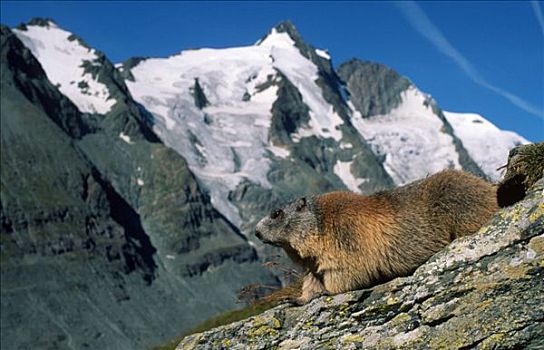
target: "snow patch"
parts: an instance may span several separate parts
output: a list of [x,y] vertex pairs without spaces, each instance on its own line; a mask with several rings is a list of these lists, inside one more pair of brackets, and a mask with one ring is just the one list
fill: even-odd
[[456,113],[443,111],[444,115],[454,130],[454,133],[462,142],[469,155],[492,181],[498,181],[501,177],[501,171],[497,169],[507,163],[509,150],[520,144],[526,144],[530,142],[514,132],[501,130],[483,117],[477,114],[465,113]]
[[134,142],[132,142],[130,137],[122,132],[119,134],[119,138],[123,140],[125,142],[129,144],[134,144]]
[[287,158],[290,156],[290,151],[287,149],[280,147],[272,145],[270,146],[268,146],[267,149],[273,153],[276,156],[280,158],[286,159]]
[[86,62],[99,66],[97,52],[82,45],[78,41],[71,38],[72,34],[50,23],[49,26],[37,26],[29,25],[26,30],[13,29],[13,31],[39,62],[46,73],[49,80],[58,87],[61,92],[74,103],[81,112],[104,114],[108,113],[116,102],[110,95],[109,89],[90,73],[86,73],[82,65]]
[[353,147],[353,145],[351,143],[341,142],[339,145],[340,148],[343,149],[352,149]]
[[141,178],[137,178],[137,183],[139,186],[143,186],[145,184],[143,180]]
[[357,178],[352,174],[351,170],[351,166],[354,161],[343,162],[338,160],[334,166],[334,173],[339,177],[349,190],[355,192],[360,193],[359,186],[364,183],[368,181],[368,179],[363,179]]
[[[376,155],[384,158],[384,167],[397,185],[402,185],[427,176],[447,168],[461,169],[456,150],[451,136],[445,133],[443,123],[433,111],[431,106],[427,103],[428,97],[412,86],[401,93],[402,103],[388,114],[374,116],[370,118],[362,118],[359,112],[354,112],[352,118],[353,125],[369,144]],[[350,109],[355,110],[350,101]]]
[[315,49],[316,54],[321,57],[327,59],[325,60],[330,60],[330,56],[327,52],[327,51],[319,49]]
[[281,47],[290,49],[288,48],[294,47],[295,43],[289,35],[288,33],[284,32],[278,32],[274,27],[263,41],[258,42],[255,46],[271,48],[274,47],[281,48]]

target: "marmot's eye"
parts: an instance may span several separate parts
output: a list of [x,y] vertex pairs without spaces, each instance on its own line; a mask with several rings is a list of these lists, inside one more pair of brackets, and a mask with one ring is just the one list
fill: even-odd
[[271,216],[270,214],[271,219],[275,219],[281,216],[282,214],[283,216],[283,210],[281,209],[276,209],[278,210],[274,210],[271,214]]

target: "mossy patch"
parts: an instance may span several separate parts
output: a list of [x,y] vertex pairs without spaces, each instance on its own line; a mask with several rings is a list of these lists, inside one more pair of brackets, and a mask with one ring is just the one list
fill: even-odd
[[395,305],[399,303],[399,299],[396,297],[391,297],[386,300],[386,304],[390,306],[393,305]]
[[[260,314],[269,309],[277,305],[277,303],[262,303],[258,304],[255,304],[242,309],[229,311],[214,317],[205,321],[176,338],[164,344],[153,347],[152,350],[171,350],[175,349],[182,339],[190,335],[197,333],[201,333],[211,329],[254,316]],[[273,328],[270,328],[275,331],[274,328],[281,328],[281,322],[277,319],[273,317]]]
[[394,324],[394,326],[406,323],[412,319],[410,315],[406,313],[402,312],[404,313],[401,313],[396,316],[390,321],[393,326]]
[[544,254],[544,237],[540,236],[532,238],[527,246],[538,254]]
[[532,278],[531,276],[527,275],[529,268],[527,265],[523,264],[516,266],[506,266],[504,269],[504,274],[509,278],[513,279]]
[[250,329],[247,333],[248,337],[251,339],[265,336],[269,336],[273,337],[273,336],[277,335],[278,331],[272,328],[267,325],[260,325],[262,326],[255,327]]
[[503,333],[498,333],[492,335],[486,339],[481,342],[480,349],[484,350],[488,350],[495,349],[504,341],[505,334]]
[[274,318],[272,319],[273,325],[273,327],[276,329],[280,329],[282,326],[280,320],[276,319],[278,318]]
[[351,334],[341,338],[341,342],[344,343],[360,343],[364,342],[364,337],[360,336],[362,335],[355,334]]
[[539,203],[534,210],[531,210],[529,214],[529,220],[532,222],[534,222],[541,217],[544,216],[544,203]]

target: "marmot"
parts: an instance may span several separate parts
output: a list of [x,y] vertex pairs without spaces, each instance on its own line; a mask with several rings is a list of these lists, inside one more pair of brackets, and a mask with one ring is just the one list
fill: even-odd
[[334,192],[296,200],[282,209],[275,210],[256,225],[256,235],[262,242],[282,247],[293,261],[305,268],[301,295],[295,302],[302,304],[322,294],[334,294],[369,287],[397,277],[409,275],[419,266],[457,237],[475,233],[498,209],[495,186],[473,175],[461,171],[447,170],[393,190],[379,192],[369,196],[364,196],[349,192]]

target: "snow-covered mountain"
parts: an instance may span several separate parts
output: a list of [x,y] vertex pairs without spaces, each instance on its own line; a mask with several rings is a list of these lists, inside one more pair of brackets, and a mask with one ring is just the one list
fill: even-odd
[[462,169],[452,136],[442,131],[444,124],[437,116],[430,105],[427,96],[411,85],[400,96],[401,103],[388,113],[365,118],[354,108],[353,122],[359,132],[370,144],[376,154],[384,156],[384,167],[392,177],[396,184],[404,184],[447,168]]
[[[390,181],[350,122],[350,111],[341,96],[341,86],[332,68],[328,54],[303,43],[291,24],[285,23],[275,28],[254,45],[240,48],[187,50],[167,58],[151,58],[118,67],[128,75],[127,84],[131,93],[154,117],[155,129],[160,137],[187,160],[191,169],[209,190],[213,203],[231,222],[240,227],[247,221],[249,212],[243,208],[243,204],[232,200],[236,192],[245,192],[244,186],[252,186],[254,191],[259,191],[263,201],[258,211],[250,215],[250,223],[277,204],[298,195],[336,188],[347,188],[357,191],[369,191],[390,186]],[[323,185],[292,188],[294,183],[305,183],[296,178],[272,175],[279,167],[282,173],[298,167],[305,169],[298,174]],[[323,84],[329,89],[329,101],[323,90]],[[353,168],[354,161],[358,164],[359,170]],[[373,170],[364,172],[365,166]],[[341,103],[331,103],[334,98]],[[290,193],[278,195],[281,191]]]
[[[481,132],[468,133],[463,130],[462,124],[446,118],[431,97],[400,76],[395,79],[371,82],[362,89],[357,89],[358,80],[376,79],[380,73],[364,69],[372,63],[354,62],[346,64],[358,66],[341,70],[346,87],[335,74],[328,80],[319,80],[320,70],[330,64],[330,56],[324,50],[314,49],[300,43],[301,37],[290,23],[284,23],[270,32],[266,37],[251,46],[228,49],[205,49],[185,51],[167,58],[147,59],[125,69],[130,70],[131,78],[127,84],[133,96],[153,114],[156,120],[155,128],[163,140],[186,158],[191,168],[210,190],[215,205],[235,224],[240,225],[239,211],[229,199],[229,195],[244,179],[267,190],[274,186],[267,178],[277,158],[293,162],[305,161],[291,151],[305,138],[314,138],[322,142],[330,141],[337,151],[354,147],[344,137],[344,129],[354,128],[362,143],[368,144],[396,185],[404,184],[446,168],[464,169],[497,180],[500,174],[495,170],[506,161],[507,150],[520,143],[528,142],[519,136],[509,132],[510,137],[494,137],[488,143],[498,143],[502,147],[487,147],[482,154],[472,145],[479,142]],[[302,104],[307,107],[309,118],[288,132],[289,144],[280,144],[270,137],[274,103],[279,99],[277,83],[281,79],[288,80],[300,95]],[[362,184],[370,180],[356,173],[351,165],[353,161],[350,157],[336,160],[326,171],[332,176],[336,175],[345,187],[353,191],[366,192]],[[374,115],[358,109],[354,99],[369,98],[369,104],[379,105],[384,94],[397,94],[391,98],[398,102],[382,113]],[[195,101],[196,82],[208,101],[203,107]],[[488,130],[499,130],[487,122],[477,126]],[[327,100],[326,95],[331,92],[341,98]],[[398,91],[394,89],[396,80],[403,80]],[[387,67],[382,67],[386,74],[395,75]],[[376,84],[383,90],[372,94]],[[362,77],[356,75],[362,71],[366,74]],[[307,55],[309,49],[316,55]]]
[[[311,178],[324,177],[329,184],[323,189],[344,188],[363,193],[396,184],[404,184],[446,168],[463,169],[487,176],[496,181],[501,174],[496,171],[506,160],[506,151],[515,145],[528,141],[513,133],[501,131],[480,116],[476,117],[483,123],[466,122],[459,114],[442,113],[435,101],[397,73],[384,66],[355,60],[342,65],[339,70],[341,80],[333,70],[329,53],[306,44],[291,23],[285,22],[274,28],[254,45],[236,48],[187,50],[166,58],[132,59],[115,67],[126,77],[126,85],[135,99],[153,115],[155,130],[161,139],[186,159],[190,168],[210,194],[214,206],[238,227],[264,213],[274,205],[296,195],[323,190],[320,186],[277,197],[277,187],[291,187],[293,181],[272,177],[275,167],[310,165]],[[51,23],[47,25],[29,25],[15,32],[41,63],[53,83],[84,112],[106,113],[116,101],[99,78],[83,70],[85,66],[97,64],[97,56],[94,50],[70,33]],[[248,185],[268,194],[266,200],[273,200],[251,216],[244,215],[244,205],[233,200],[233,194]],[[368,165],[368,154],[357,156],[357,148],[371,150],[377,161]],[[316,164],[308,159],[308,151],[315,157],[317,151],[322,152]],[[278,109],[286,109],[284,116],[278,116]],[[374,168],[370,175],[364,170],[369,167]],[[281,136],[276,135],[279,120]],[[119,136],[130,143],[126,135]]]
[[[274,28],[268,36],[253,46],[228,49],[206,49],[186,51],[165,59],[148,59],[129,69],[134,81],[126,81],[134,98],[145,106],[155,116],[157,133],[172,147],[185,157],[194,173],[203,181],[210,190],[213,202],[234,224],[241,225],[241,220],[237,208],[228,200],[229,195],[244,179],[265,189],[271,189],[272,185],[268,178],[272,162],[277,158],[288,160],[293,157],[290,147],[284,144],[276,143],[269,138],[272,120],[272,107],[278,97],[278,81],[285,79],[295,86],[308,110],[309,119],[289,135],[293,143],[299,143],[300,139],[311,136],[340,142],[342,138],[340,127],[344,122],[331,105],[324,98],[320,88],[317,84],[318,68],[312,61],[303,56],[288,33],[278,31]],[[197,82],[204,93],[207,102],[204,107],[195,102],[195,91]],[[336,174],[344,181],[351,173],[338,170]]]
[[[501,178],[501,171],[497,169],[505,164],[508,151],[517,145],[527,143],[524,138],[513,132],[501,130],[478,114],[442,112],[445,119],[441,118],[431,104],[430,97],[413,86],[409,88],[401,93],[401,103],[388,113],[365,118],[354,108],[352,122],[363,137],[368,141],[376,155],[384,157],[384,167],[396,184],[401,185],[447,168],[471,170],[463,166],[455,138],[459,139],[472,160],[489,179],[496,182]],[[453,133],[445,131],[448,124],[451,126]]]
[[505,164],[507,158],[508,150],[519,144],[528,143],[526,139],[512,132],[502,131],[481,116],[473,114],[458,114],[442,111],[435,100],[428,94],[422,92],[406,78],[381,64],[352,60],[341,65],[338,73],[346,83],[350,94],[349,104],[353,112],[352,123],[371,146],[375,154],[383,159],[384,167],[398,185],[410,182],[446,168],[462,169],[487,177],[493,181],[498,181],[502,173],[496,169]]
[[504,156],[516,145],[529,143],[528,141],[514,132],[501,130],[480,115],[471,113],[463,113],[443,112],[446,118],[453,128],[455,135],[461,139],[465,148],[470,156],[489,177],[495,182],[499,180],[503,174],[499,168],[506,164],[506,160]]

